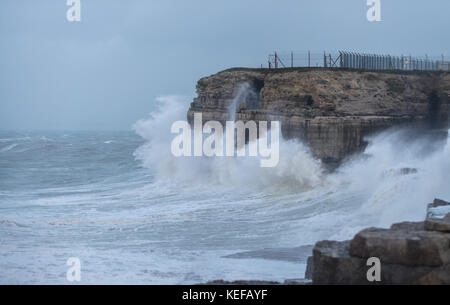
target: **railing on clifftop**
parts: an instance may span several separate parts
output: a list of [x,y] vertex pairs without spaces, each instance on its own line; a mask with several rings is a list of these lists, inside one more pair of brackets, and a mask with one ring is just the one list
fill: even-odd
[[341,68],[365,70],[393,70],[416,71],[450,71],[450,62],[444,60],[444,56],[436,57],[422,57],[381,55],[360,53],[343,51],[339,51],[336,53],[321,53],[308,51],[301,53],[280,54],[276,52],[268,56],[268,68],[310,67]]

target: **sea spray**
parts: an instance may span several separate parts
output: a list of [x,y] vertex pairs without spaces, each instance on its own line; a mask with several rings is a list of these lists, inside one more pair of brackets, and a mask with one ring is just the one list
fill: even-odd
[[[227,189],[237,194],[275,196],[272,202],[273,208],[281,213],[289,206],[289,231],[278,238],[281,244],[290,244],[294,238],[297,244],[313,243],[321,239],[347,239],[352,237],[357,231],[369,226],[389,227],[394,222],[423,220],[423,212],[426,204],[432,201],[435,197],[450,198],[450,170],[449,141],[435,141],[428,134],[418,135],[407,129],[393,128],[367,138],[369,144],[364,153],[353,157],[342,164],[336,171],[329,173],[324,170],[320,161],[313,157],[307,146],[297,140],[280,140],[280,162],[276,168],[260,168],[257,158],[175,158],[169,153],[171,136],[168,118],[184,118],[188,107],[188,100],[170,97],[160,99],[161,108],[146,120],[141,121],[135,125],[136,132],[150,141],[136,151],[135,156],[155,175],[158,182],[179,183],[210,189]],[[263,205],[267,199],[260,199],[259,204]],[[174,110],[181,112],[175,115]]]
[[247,100],[252,99],[256,99],[256,94],[254,90],[248,82],[245,82],[238,85],[237,88],[236,92],[228,109],[228,119],[231,121],[235,121],[236,113],[239,109],[240,105],[245,103]]
[[[158,98],[161,107],[150,115],[149,119],[140,121],[135,124],[134,128],[138,134],[149,141],[135,152],[135,157],[142,161],[144,166],[156,171],[157,176],[161,179],[176,180],[194,183],[216,183],[232,187],[239,187],[244,185],[248,188],[260,191],[266,188],[275,189],[284,189],[293,187],[297,190],[311,189],[321,182],[323,173],[321,162],[313,157],[306,146],[295,140],[280,140],[279,163],[273,169],[260,167],[259,160],[248,156],[230,158],[210,157],[193,158],[175,157],[167,153],[171,148],[171,143],[173,136],[170,131],[170,124],[186,114],[188,103],[177,97]],[[181,111],[177,114],[173,111]]]
[[[187,121],[182,120],[174,122],[171,127],[171,133],[176,134],[171,143],[171,152],[176,157],[200,157],[204,156],[211,157],[260,157],[260,167],[277,167],[279,160],[279,148],[280,126],[278,121],[270,121],[270,132],[268,132],[268,121],[259,121],[258,124],[253,121],[241,122],[227,121],[225,127],[218,121],[208,121],[203,124],[202,113],[194,113],[193,129]],[[246,144],[246,132],[248,132],[248,144]]]
[[347,162],[334,174],[328,177],[329,181],[337,179],[339,185],[346,185],[352,193],[366,192],[367,198],[355,212],[354,217],[362,218],[367,225],[387,227],[395,222],[404,221],[420,221],[424,219],[424,211],[427,204],[437,197],[450,198],[450,156],[448,148],[448,139],[446,143],[435,139],[429,134],[414,133],[416,137],[411,137],[411,130],[404,128],[394,128],[368,138],[369,144],[364,153]]
[[174,160],[170,152],[170,126],[173,121],[185,119],[189,99],[169,97],[160,99],[160,107],[147,119],[135,124],[135,129],[144,139],[129,133],[114,132],[110,133],[86,132],[79,133],[53,132],[22,133],[0,132],[2,148],[17,142],[17,147],[1,153],[0,172],[6,179],[0,179],[0,199],[3,208],[0,224],[2,240],[0,268],[0,283],[65,283],[60,268],[61,257],[79,257],[91,267],[82,271],[85,283],[109,283],[194,284],[220,278],[226,280],[253,279],[282,281],[287,278],[301,277],[304,273],[303,257],[296,251],[296,261],[287,261],[284,255],[273,255],[271,260],[254,258],[234,259],[225,257],[246,250],[261,254],[262,249],[289,249],[327,239],[350,239],[361,229],[372,226],[388,227],[392,222],[424,220],[425,205],[436,197],[449,200],[450,140],[435,140],[428,134],[419,135],[403,129],[391,129],[367,138],[369,145],[363,154],[356,156],[331,173],[324,172],[302,142],[282,140],[280,144],[281,160],[276,168],[261,169],[256,159],[203,158],[193,162]]

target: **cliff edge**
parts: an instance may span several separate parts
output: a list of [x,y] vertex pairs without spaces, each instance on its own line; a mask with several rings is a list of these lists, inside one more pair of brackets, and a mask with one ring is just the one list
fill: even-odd
[[421,72],[361,71],[341,69],[307,68],[279,69],[256,69],[234,68],[200,79],[197,85],[197,96],[191,104],[187,116],[191,123],[195,112],[203,112],[203,121],[214,120],[224,122],[230,119],[231,111],[236,120],[270,121],[277,120],[281,122],[283,138],[298,138],[308,143],[314,155],[327,163],[339,162],[348,155],[363,150],[367,144],[364,140],[364,136],[379,130],[403,123],[420,122],[435,128],[448,126],[450,107],[450,72]]

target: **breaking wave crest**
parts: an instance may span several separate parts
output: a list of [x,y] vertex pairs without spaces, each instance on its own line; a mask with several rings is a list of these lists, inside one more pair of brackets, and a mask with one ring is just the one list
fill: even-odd
[[160,108],[150,115],[149,119],[138,121],[134,126],[134,130],[148,142],[135,151],[135,157],[142,161],[143,165],[154,171],[158,179],[175,180],[184,182],[215,184],[233,187],[245,187],[252,190],[261,190],[269,188],[273,190],[291,188],[303,190],[313,188],[320,184],[323,178],[323,169],[320,161],[314,158],[306,146],[295,140],[280,140],[280,158],[278,166],[274,168],[261,168],[259,158],[253,157],[176,157],[171,154],[171,142],[175,135],[170,133],[170,125],[177,120],[185,120],[187,110],[186,101],[179,97],[159,97]]

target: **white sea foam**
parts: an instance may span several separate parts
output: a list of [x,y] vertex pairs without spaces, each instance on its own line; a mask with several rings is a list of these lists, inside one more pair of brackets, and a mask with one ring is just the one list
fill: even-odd
[[214,185],[227,189],[263,192],[270,194],[297,194],[299,204],[303,204],[310,198],[319,198],[330,203],[325,212],[319,209],[307,220],[302,220],[302,230],[307,230],[310,238],[304,239],[313,242],[323,237],[333,237],[339,239],[349,238],[358,230],[367,226],[388,226],[394,222],[406,220],[423,220],[426,206],[434,197],[450,198],[450,166],[449,143],[429,149],[432,141],[426,136],[411,139],[405,130],[390,130],[369,138],[369,144],[364,154],[349,160],[335,172],[326,174],[319,160],[314,158],[307,147],[299,141],[289,140],[282,140],[280,144],[280,164],[274,168],[260,168],[253,158],[175,158],[169,153],[171,136],[169,126],[171,122],[185,116],[188,103],[181,98],[168,97],[158,99],[162,104],[158,112],[152,114],[148,120],[138,122],[135,126],[136,132],[149,141],[135,152],[135,156],[146,166],[157,173],[157,179],[176,181],[198,185]]
[[[3,209],[0,223],[0,283],[66,283],[65,264],[68,257],[80,257],[83,262],[83,283],[197,283],[217,279],[235,280],[242,279],[281,280],[303,277],[304,264],[285,261],[275,255],[272,260],[224,258],[223,256],[246,251],[257,251],[266,248],[292,248],[326,239],[348,239],[367,226],[388,226],[394,222],[424,219],[426,205],[436,197],[450,199],[449,177],[450,140],[433,141],[427,136],[409,136],[410,130],[389,130],[368,138],[370,142],[364,154],[349,160],[336,171],[329,174],[301,142],[282,140],[280,144],[280,162],[276,168],[260,168],[258,158],[174,158],[170,150],[172,121],[185,120],[189,100],[178,97],[159,98],[160,108],[147,119],[135,123],[135,130],[146,142],[133,153],[139,162],[134,162],[131,153],[142,142],[129,134],[85,134],[73,135],[70,148],[57,134],[47,134],[56,141],[51,147],[40,140],[40,135],[25,143],[14,140],[5,144],[20,143],[19,147],[1,155],[0,171],[6,179],[0,179],[0,200]],[[27,147],[36,153],[16,155],[22,147]],[[96,145],[113,139],[117,145]]]
[[139,135],[149,141],[136,151],[135,155],[147,167],[156,171],[159,179],[174,180],[196,183],[218,184],[225,186],[238,188],[243,187],[254,190],[262,190],[268,188],[273,190],[291,188],[296,190],[313,188],[321,182],[323,173],[320,161],[314,158],[307,147],[295,140],[288,141],[284,140],[280,142],[280,160],[278,166],[272,169],[260,167],[259,159],[254,157],[241,157],[229,158],[219,157],[215,158],[201,157],[173,157],[170,152],[170,144],[174,136],[170,131],[171,123],[186,116],[186,101],[178,97],[165,97],[157,100],[162,104],[158,111],[150,115],[149,119],[137,122],[134,128]]
[[13,144],[9,145],[1,149],[0,148],[0,152],[6,152],[16,147],[17,146],[19,145],[16,143]]

